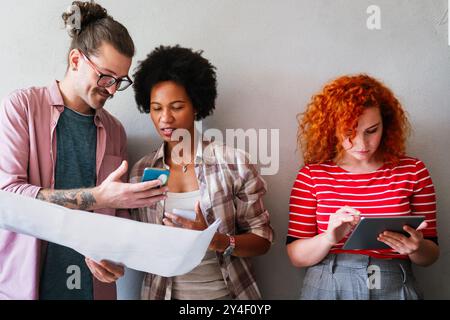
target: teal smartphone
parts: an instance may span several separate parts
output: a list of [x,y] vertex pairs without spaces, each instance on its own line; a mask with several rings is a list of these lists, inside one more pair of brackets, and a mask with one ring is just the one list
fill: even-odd
[[143,174],[141,181],[144,182],[149,181],[160,180],[163,186],[167,185],[168,180],[170,175],[170,171],[166,169],[156,168],[145,168]]

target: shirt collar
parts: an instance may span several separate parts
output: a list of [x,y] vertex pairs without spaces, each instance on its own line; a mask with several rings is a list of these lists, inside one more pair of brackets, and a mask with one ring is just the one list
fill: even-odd
[[62,95],[59,88],[59,81],[55,80],[48,88],[50,97],[50,102],[51,106],[58,107],[64,107],[64,103]]

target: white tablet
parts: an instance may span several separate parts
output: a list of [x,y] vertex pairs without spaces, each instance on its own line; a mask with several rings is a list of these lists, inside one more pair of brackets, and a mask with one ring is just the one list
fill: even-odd
[[196,220],[196,212],[194,211],[189,210],[173,209],[173,214],[174,214],[181,217],[189,220],[194,221]]
[[390,231],[409,235],[402,229],[406,224],[415,229],[424,221],[425,217],[423,216],[404,216],[402,217],[376,217],[372,218],[362,217],[361,220],[345,243],[343,249],[346,250],[361,250],[384,249],[389,249],[390,247],[383,243],[377,240],[378,236],[385,231]]

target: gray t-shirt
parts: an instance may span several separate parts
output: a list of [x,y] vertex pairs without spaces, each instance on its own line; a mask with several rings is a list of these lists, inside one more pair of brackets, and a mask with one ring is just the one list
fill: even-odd
[[[57,144],[57,153],[55,177],[55,189],[63,190],[94,187],[96,183],[96,159],[97,131],[94,121],[94,116],[88,116],[80,114],[66,107],[59,119],[56,130]],[[92,275],[85,262],[85,257],[72,249],[49,242],[40,281],[40,300],[93,300],[93,280]]]

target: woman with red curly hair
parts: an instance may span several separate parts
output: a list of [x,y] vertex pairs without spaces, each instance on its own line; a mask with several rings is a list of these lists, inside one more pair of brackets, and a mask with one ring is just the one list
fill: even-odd
[[[423,162],[417,159],[405,156],[405,142],[409,129],[409,123],[401,105],[390,89],[375,79],[366,75],[340,77],[325,86],[321,93],[314,96],[300,120],[298,139],[302,150],[305,165],[299,172],[291,193],[287,251],[292,264],[297,267],[308,267],[303,284],[301,299],[421,299],[411,267],[412,263],[422,266],[432,265],[439,257],[439,249],[437,242],[435,193],[431,177]],[[389,249],[369,250],[342,250],[343,246],[351,231],[363,217],[391,217],[425,215],[425,221],[416,229],[405,225],[404,230],[409,236],[385,230],[377,239]],[[369,270],[379,270],[375,287]]]

